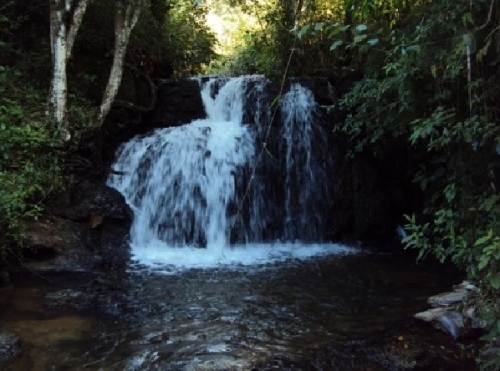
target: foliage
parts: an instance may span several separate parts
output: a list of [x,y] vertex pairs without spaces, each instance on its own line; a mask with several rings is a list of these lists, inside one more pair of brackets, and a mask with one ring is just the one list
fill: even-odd
[[[199,73],[206,67],[214,56],[215,37],[204,23],[206,7],[194,6],[192,0],[149,0],[143,8],[138,22],[133,31],[127,51],[126,62],[142,69],[149,74],[160,77],[168,77],[174,74],[178,76]],[[114,28],[113,24],[114,4],[114,0],[106,0],[92,3],[89,7],[75,46],[75,55],[84,57],[82,61],[75,58],[74,65],[78,71],[82,69],[81,62],[86,62],[85,66],[87,71],[95,64],[93,73],[100,80],[106,80],[112,58],[112,52],[114,45]],[[92,62],[89,69],[89,58]]]
[[246,1],[234,1],[214,0],[210,3],[209,20],[209,25],[216,31],[219,41],[217,48],[218,57],[210,64],[209,72],[230,75],[264,73],[269,76],[273,75],[273,71],[278,71],[279,62],[276,57],[277,42],[270,31],[271,21],[275,15],[275,8],[265,1],[258,0]]
[[320,0],[278,0],[274,1],[258,0],[234,1],[212,0],[211,4],[221,14],[232,14],[224,17],[226,21],[235,14],[243,13],[254,21],[241,23],[230,20],[233,25],[233,38],[239,41],[238,45],[231,39],[227,43],[224,61],[220,65],[229,61],[229,69],[234,73],[252,71],[269,75],[281,75],[287,68],[290,75],[306,75],[337,76],[355,68],[357,61],[354,57],[359,47],[375,46],[378,42],[377,32],[369,37],[364,23],[369,21],[378,33],[396,27],[410,11],[410,1],[404,0],[381,1],[373,0],[346,0],[342,1]]
[[43,203],[51,193],[58,191],[62,186],[61,176],[60,155],[57,151],[57,144],[54,140],[44,110],[46,98],[43,90],[31,83],[21,71],[0,65],[0,223],[3,233],[0,239],[0,255],[4,254],[7,248],[20,241],[22,229],[22,220],[29,218],[36,218],[43,209]]
[[[441,261],[449,260],[465,270],[480,286],[483,299],[481,309],[491,333],[484,338],[494,344],[500,336],[500,210],[500,137],[498,95],[500,51],[492,46],[496,41],[500,19],[492,16],[495,1],[457,2],[442,1],[414,1],[404,15],[404,23],[395,28],[398,21],[394,19],[381,25],[382,13],[377,17],[363,19],[364,23],[341,25],[335,23],[314,27],[335,36],[331,41],[331,50],[358,51],[352,64],[363,68],[364,76],[342,100],[341,105],[348,113],[347,120],[335,130],[347,133],[354,142],[354,152],[370,152],[382,160],[397,163],[397,159],[388,156],[387,148],[404,144],[411,155],[411,162],[418,166],[409,167],[409,173],[424,195],[424,206],[407,217],[405,246],[419,250],[419,259],[431,253]],[[305,38],[316,34],[309,30],[300,29],[297,36]],[[500,360],[498,356],[483,367],[499,367]],[[355,30],[349,42],[341,35],[348,29]]]
[[[172,64],[175,76],[191,76],[204,71],[215,56],[214,48],[216,41],[215,36],[209,29],[205,23],[205,18],[207,9],[203,7],[194,5],[192,0],[174,0],[170,1],[171,9],[167,15],[166,22],[160,30],[166,40],[164,56],[169,58]],[[144,17],[145,21],[149,18]]]

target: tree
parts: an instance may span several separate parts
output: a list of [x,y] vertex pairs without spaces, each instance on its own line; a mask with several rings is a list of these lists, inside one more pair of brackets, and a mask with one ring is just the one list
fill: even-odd
[[[50,27],[52,60],[53,68],[50,97],[52,117],[56,125],[56,130],[60,135],[61,139],[66,142],[71,138],[66,117],[68,92],[67,83],[67,67],[77,33],[90,0],[50,0]],[[121,82],[124,60],[131,32],[138,20],[144,0],[115,0],[115,42],[113,63],[107,84],[95,122],[95,126],[102,125],[111,108]]]
[[50,0],[50,28],[51,50],[53,70],[52,77],[50,97],[52,116],[59,132],[64,141],[68,141],[70,137],[66,121],[67,99],[67,65],[70,58],[72,50],[77,33],[90,0]]
[[123,66],[126,52],[132,30],[137,23],[144,0],[116,0],[115,27],[115,42],[113,63],[106,88],[102,100],[97,117],[96,125],[102,125],[112,106],[120,85],[123,72]]

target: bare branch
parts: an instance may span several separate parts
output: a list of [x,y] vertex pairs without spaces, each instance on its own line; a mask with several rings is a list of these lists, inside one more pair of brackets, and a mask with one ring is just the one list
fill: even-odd
[[476,31],[482,30],[483,29],[488,25],[491,20],[492,15],[493,11],[494,3],[495,5],[496,0],[491,0],[488,16],[488,17],[486,21],[483,25],[476,28]]

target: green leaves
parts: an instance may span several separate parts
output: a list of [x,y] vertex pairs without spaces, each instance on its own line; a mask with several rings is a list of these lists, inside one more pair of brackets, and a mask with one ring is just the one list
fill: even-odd
[[331,44],[329,51],[333,51],[344,44],[345,43],[341,40],[338,40]]
[[486,234],[478,238],[474,244],[474,247],[482,247],[477,266],[478,270],[486,273],[484,278],[494,290],[500,289],[500,237],[490,228]]
[[360,24],[356,26],[355,29],[358,33],[360,33],[367,30],[369,28],[364,24]]
[[15,244],[21,232],[21,220],[25,218],[33,218],[40,214],[43,208],[41,201],[53,190],[61,189],[62,185],[59,155],[53,149],[55,143],[44,110],[45,102],[43,93],[39,93],[25,76],[17,70],[4,67],[0,69],[0,81],[5,82],[0,92],[0,226],[3,232],[0,238],[0,253],[5,246]]
[[[341,100],[341,106],[348,114],[346,120],[334,129],[346,134],[353,141],[354,152],[363,152],[364,156],[374,156],[383,164],[389,163],[396,169],[409,169],[422,204],[416,208],[419,212],[407,217],[405,228],[408,234],[403,241],[404,247],[418,250],[418,260],[430,254],[440,261],[450,261],[465,271],[479,286],[483,296],[480,303],[483,319],[492,316],[487,322],[492,335],[486,339],[497,339],[500,334],[500,145],[500,112],[498,108],[498,67],[500,63],[500,51],[494,47],[500,20],[488,17],[491,1],[457,2],[440,0],[426,3],[420,10],[423,16],[400,22],[398,28],[385,28],[379,33],[369,32],[376,28],[365,18],[367,28],[354,26],[351,44],[335,45],[351,51],[358,50],[367,60],[363,67],[364,77]],[[476,49],[476,58],[468,65],[467,50],[472,54]],[[500,365],[500,354],[497,359],[495,365]]]

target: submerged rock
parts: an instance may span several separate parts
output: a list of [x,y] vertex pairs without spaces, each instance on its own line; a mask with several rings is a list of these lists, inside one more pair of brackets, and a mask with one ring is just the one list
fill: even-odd
[[15,357],[16,357],[22,353],[21,343],[21,339],[17,336],[11,333],[5,332],[0,332],[0,363],[5,362]]
[[96,305],[96,295],[91,293],[86,293],[79,291],[71,289],[66,289],[55,292],[47,294],[44,299],[44,304],[45,308],[49,310],[62,311],[74,310],[79,311],[86,310],[90,309]]

